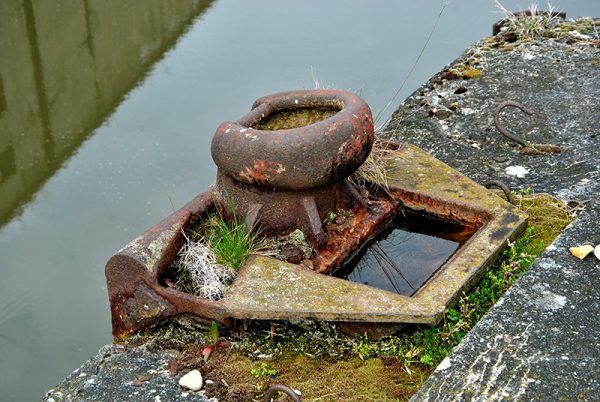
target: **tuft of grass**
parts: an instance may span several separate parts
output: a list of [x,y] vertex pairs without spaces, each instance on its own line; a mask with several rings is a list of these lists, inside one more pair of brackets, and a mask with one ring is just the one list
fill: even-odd
[[180,290],[212,300],[219,300],[227,290],[237,275],[237,271],[244,263],[250,254],[259,250],[262,246],[260,231],[248,226],[244,220],[239,219],[231,203],[232,217],[227,221],[219,209],[217,214],[207,216],[196,226],[196,230],[189,230],[190,236],[183,232],[186,242],[179,252],[178,257],[174,264],[177,274],[173,285]]
[[545,32],[562,19],[557,16],[558,12],[557,8],[548,3],[548,11],[540,11],[536,2],[531,3],[528,9],[530,15],[526,15],[519,13],[514,13],[506,8],[499,0],[495,0],[496,7],[503,17],[503,21],[510,31],[514,32],[523,38],[529,38],[534,39],[542,37]]
[[387,193],[389,192],[389,187],[387,178],[385,156],[387,154],[387,150],[383,141],[376,137],[370,154],[365,161],[350,178],[352,183],[361,188],[366,188],[375,187],[381,189]]
[[247,225],[244,219],[238,217],[233,206],[231,219],[226,220],[220,211],[216,217],[210,218],[201,235],[206,244],[211,248],[215,255],[217,263],[230,267],[237,270],[242,266],[250,254],[259,250],[262,245],[262,241],[260,237],[261,230]]

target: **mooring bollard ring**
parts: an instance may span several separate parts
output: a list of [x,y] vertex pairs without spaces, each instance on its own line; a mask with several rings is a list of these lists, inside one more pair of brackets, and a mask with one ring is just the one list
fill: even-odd
[[373,119],[370,109],[364,100],[354,94],[337,90],[299,90],[279,93],[258,99],[250,112],[236,122],[224,122],[218,128],[213,138],[211,150],[213,159],[221,172],[236,181],[273,190],[300,190],[318,187],[338,181],[352,174],[369,155],[373,142]]

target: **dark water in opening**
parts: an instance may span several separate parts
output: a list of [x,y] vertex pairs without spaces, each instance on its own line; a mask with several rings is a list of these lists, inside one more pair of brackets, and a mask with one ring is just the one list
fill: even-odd
[[438,268],[442,266],[475,231],[457,223],[440,220],[433,217],[414,213],[406,212],[393,225],[378,236],[369,246],[364,248],[341,268],[334,275],[356,282],[408,296],[410,296],[424,284]]
[[[110,319],[103,266],[115,251],[213,183],[216,170],[210,156],[210,139],[221,121],[237,119],[249,111],[254,99],[277,91],[314,88],[313,76],[324,86],[359,92],[377,115],[404,81],[428,36],[441,9],[442,1],[353,0],[305,1],[164,0],[126,1],[21,0],[0,2],[0,401],[38,400],[42,393],[60,380],[111,339]],[[402,100],[471,44],[491,32],[492,23],[498,18],[492,1],[465,0],[449,2],[416,69],[383,117],[389,116]],[[555,4],[572,15],[600,16],[598,0],[574,0]],[[529,1],[503,0],[510,9],[524,8]]]

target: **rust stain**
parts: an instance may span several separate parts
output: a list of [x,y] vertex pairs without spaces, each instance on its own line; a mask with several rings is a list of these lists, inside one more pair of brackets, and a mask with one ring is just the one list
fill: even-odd
[[328,240],[326,246],[318,251],[312,260],[315,271],[319,273],[328,274],[342,264],[344,260],[364,242],[382,230],[390,224],[397,210],[395,203],[389,200],[371,201],[366,209],[358,209],[348,224],[336,225],[332,225],[327,228],[327,234]]
[[262,184],[268,183],[271,179],[273,175],[278,175],[283,173],[288,169],[280,163],[262,160],[256,160],[252,167],[245,167],[245,170],[239,173],[239,177],[243,178],[246,181],[251,183]]

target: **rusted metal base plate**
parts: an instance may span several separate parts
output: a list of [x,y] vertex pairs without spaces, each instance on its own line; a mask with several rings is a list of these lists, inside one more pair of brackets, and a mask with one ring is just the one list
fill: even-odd
[[235,319],[311,319],[367,323],[420,323],[437,324],[445,310],[455,302],[461,293],[477,281],[485,269],[526,225],[526,215],[491,192],[414,146],[402,145],[396,150],[390,151],[387,160],[389,185],[393,200],[407,208],[421,211],[477,228],[473,236],[412,296],[408,297],[317,273],[300,266],[279,261],[272,258],[255,256],[249,259],[230,290],[222,300],[214,302],[164,287],[158,279],[171,262],[181,242],[180,230],[206,209],[210,192],[194,200],[124,248],[108,262],[106,271],[113,323],[113,334],[118,338],[176,314],[192,313],[206,320],[213,320],[227,326]]

